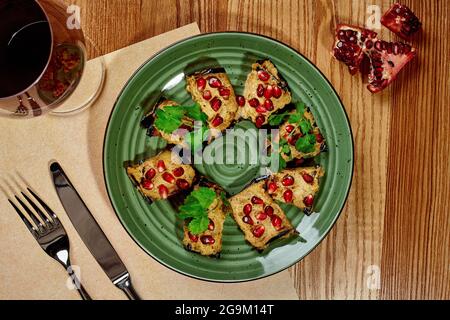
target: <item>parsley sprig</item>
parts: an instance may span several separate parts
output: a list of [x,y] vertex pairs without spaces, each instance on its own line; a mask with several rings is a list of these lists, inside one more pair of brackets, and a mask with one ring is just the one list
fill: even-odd
[[196,235],[201,233],[207,230],[209,222],[208,213],[208,209],[215,199],[216,197],[216,192],[209,188],[205,187],[201,187],[192,192],[185,200],[184,204],[180,206],[180,210],[179,217],[182,219],[191,219],[188,225],[188,228],[191,233]]
[[206,114],[202,112],[200,106],[197,104],[189,106],[167,106],[162,109],[158,109],[155,114],[155,119],[154,124],[157,129],[166,133],[171,134],[181,126],[185,118],[188,118],[192,120],[197,121],[206,122],[207,118]]

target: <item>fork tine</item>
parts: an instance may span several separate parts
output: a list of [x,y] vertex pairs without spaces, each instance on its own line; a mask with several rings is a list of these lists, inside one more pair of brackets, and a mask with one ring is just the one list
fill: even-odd
[[37,195],[31,188],[27,187],[27,189],[39,203],[44,209],[53,219],[53,220],[57,220],[58,219],[57,216],[43,200],[38,196]]
[[42,220],[48,223],[50,223],[50,221],[49,219],[35,203],[23,192],[21,190],[21,193],[23,196],[27,201],[33,208],[38,215],[39,215]]
[[39,219],[36,216],[28,206],[16,195],[15,196],[16,200],[17,200],[30,217],[33,221],[37,227],[43,226]]
[[33,233],[33,234],[38,231],[36,229],[23,214],[19,208],[18,208],[9,198],[8,201],[12,206],[18,214],[31,233]]

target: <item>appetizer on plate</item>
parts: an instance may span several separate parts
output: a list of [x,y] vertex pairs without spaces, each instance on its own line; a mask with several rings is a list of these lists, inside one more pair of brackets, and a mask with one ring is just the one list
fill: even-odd
[[241,106],[245,102],[243,106],[239,108],[237,118],[250,119],[259,128],[267,123],[270,115],[275,112],[283,108],[291,102],[291,94],[287,84],[279,74],[277,69],[270,60],[257,61],[252,66],[252,70],[247,77],[244,90],[244,99],[241,104],[238,96],[238,102]]
[[272,115],[269,120],[269,124],[274,125],[280,125],[279,130],[279,151],[282,158],[287,162],[296,159],[305,159],[317,156],[321,151],[325,150],[326,146],[325,140],[309,108],[308,108],[302,103],[297,103],[296,107],[294,110],[279,114]]
[[226,215],[224,198],[223,193],[218,187],[213,187],[197,186],[187,197],[183,205],[179,208],[180,212],[179,217],[185,220],[183,229],[184,231],[183,245],[187,250],[199,253],[206,256],[218,256],[222,248],[222,235],[223,227]]
[[319,180],[324,174],[324,170],[320,167],[310,167],[304,168],[286,169],[273,175],[267,180],[266,189],[273,199],[286,203],[289,203],[301,209],[307,214],[311,213],[315,197],[319,190]]
[[207,116],[209,127],[218,130],[219,132],[224,130],[229,127],[234,120],[238,107],[234,91],[227,74],[223,68],[215,68],[198,72],[186,77],[187,86],[186,89],[191,95],[193,100],[199,104],[202,110]]
[[150,135],[155,135],[159,136],[171,144],[186,146],[186,137],[195,129],[194,124],[195,121],[206,122],[207,117],[201,110],[199,105],[195,104],[191,106],[180,106],[177,102],[163,98],[162,97],[150,113],[146,115],[142,122],[142,125],[150,130]]
[[138,189],[143,195],[153,201],[161,199],[165,199],[174,194],[182,190],[188,190],[191,186],[195,177],[195,171],[191,166],[182,164],[180,158],[173,159],[171,151],[166,150],[151,158],[146,160],[141,164],[127,167],[127,173]]
[[282,237],[287,237],[295,232],[293,227],[281,208],[273,200],[264,188],[265,181],[261,181],[251,185],[236,195],[229,199],[233,214],[235,220],[244,234],[247,241],[258,250],[262,250],[266,248],[269,243],[275,239]]

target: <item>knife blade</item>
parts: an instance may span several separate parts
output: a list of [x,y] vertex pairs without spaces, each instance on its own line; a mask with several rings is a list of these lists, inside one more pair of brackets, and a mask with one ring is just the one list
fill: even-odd
[[55,188],[59,198],[68,216],[84,243],[111,281],[119,288],[124,291],[128,298],[132,300],[140,300],[132,285],[130,276],[125,266],[115,250],[86,205],[64,172],[59,163],[53,162],[50,166],[50,170]]

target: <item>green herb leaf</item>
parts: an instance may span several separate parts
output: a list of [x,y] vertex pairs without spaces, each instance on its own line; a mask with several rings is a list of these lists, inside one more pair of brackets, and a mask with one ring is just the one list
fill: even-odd
[[180,127],[184,115],[182,111],[168,110],[169,108],[167,106],[164,110],[160,109],[156,111],[156,118],[154,124],[158,130],[162,131],[166,133],[170,134]]
[[296,149],[301,152],[305,153],[309,153],[314,151],[315,149],[316,138],[314,134],[306,134],[298,139],[296,143]]
[[269,118],[269,124],[273,126],[277,126],[281,124],[289,114],[289,112],[285,112],[287,113],[275,114],[271,115]]
[[195,105],[185,107],[186,113],[186,115],[190,118],[194,120],[201,121],[204,123],[206,123],[207,119],[207,115],[203,112],[202,113],[201,108],[199,104],[193,104]]
[[298,102],[296,105],[296,109],[297,113],[301,114],[303,116],[305,112],[306,106],[303,102]]
[[191,233],[195,235],[200,234],[208,229],[209,221],[209,219],[207,215],[199,218],[192,219],[188,225],[188,228]]
[[309,120],[304,118],[301,120],[300,121],[299,126],[301,130],[301,132],[305,135],[309,133],[312,129],[312,126]]
[[209,221],[208,214],[208,207],[212,204],[216,197],[215,191],[209,188],[205,187],[201,187],[198,189],[193,191],[185,200],[184,204],[180,206],[180,210],[179,217],[182,219],[192,219],[188,225],[189,231],[193,234],[198,234],[203,232],[207,229]]
[[295,114],[291,114],[288,119],[288,122],[292,124],[295,124],[301,121],[302,118],[303,120],[303,115],[298,113],[293,113]]

